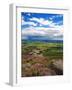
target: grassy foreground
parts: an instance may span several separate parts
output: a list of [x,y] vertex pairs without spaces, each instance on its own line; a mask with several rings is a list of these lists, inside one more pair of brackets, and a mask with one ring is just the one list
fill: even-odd
[[63,75],[63,44],[62,42],[58,43],[60,42],[56,43],[41,42],[35,42],[29,41],[31,42],[27,41],[22,41],[22,48],[21,46],[22,50],[21,48],[22,52],[21,50],[22,54],[22,63],[21,61],[22,65],[21,69],[22,71],[22,77],[39,76],[44,76],[59,75]]

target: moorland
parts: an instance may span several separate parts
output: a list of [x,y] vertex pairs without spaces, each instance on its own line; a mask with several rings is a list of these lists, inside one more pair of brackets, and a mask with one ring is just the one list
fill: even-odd
[[52,76],[59,75],[63,75],[63,42],[48,42],[32,41],[26,41],[22,40],[21,49],[21,59],[22,57],[21,66],[21,73],[22,77],[26,77],[37,76]]

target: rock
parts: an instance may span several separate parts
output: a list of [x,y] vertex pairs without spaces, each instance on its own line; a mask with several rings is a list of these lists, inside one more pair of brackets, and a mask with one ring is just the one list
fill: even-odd
[[63,75],[63,60],[59,59],[60,60],[52,60],[52,61],[49,67],[56,72],[56,75]]
[[53,65],[57,68],[63,70],[63,60],[59,59],[60,60],[55,60],[53,61]]
[[22,64],[22,68],[31,67],[31,64],[29,63],[25,63],[27,64]]

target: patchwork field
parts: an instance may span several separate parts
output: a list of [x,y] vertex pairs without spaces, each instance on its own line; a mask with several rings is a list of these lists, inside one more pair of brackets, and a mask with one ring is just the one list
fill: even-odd
[[21,66],[22,73],[22,77],[26,77],[37,76],[50,76],[59,75],[63,75],[63,43],[61,42],[41,42],[37,41],[39,42],[35,41],[36,42],[32,41],[22,41],[21,51],[22,53],[22,63],[21,61],[22,67]]

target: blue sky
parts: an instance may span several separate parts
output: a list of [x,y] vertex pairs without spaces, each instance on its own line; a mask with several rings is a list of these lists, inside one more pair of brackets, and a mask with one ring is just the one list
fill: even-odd
[[61,14],[54,14],[48,13],[50,14],[46,13],[34,13],[26,12],[22,12],[21,15],[21,23],[22,35],[22,39],[26,39],[24,40],[31,38],[39,40],[48,40],[46,39],[51,40],[63,40],[63,15]]

